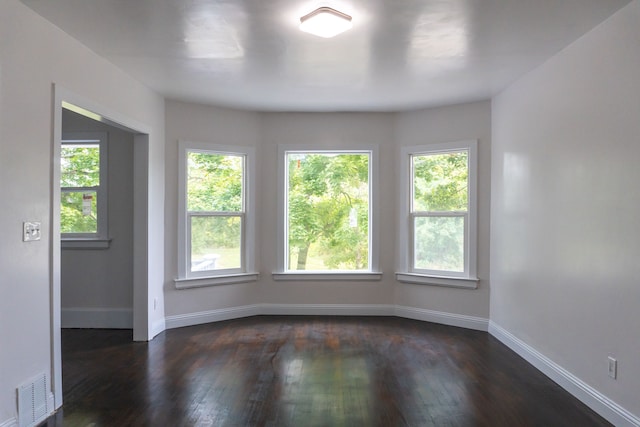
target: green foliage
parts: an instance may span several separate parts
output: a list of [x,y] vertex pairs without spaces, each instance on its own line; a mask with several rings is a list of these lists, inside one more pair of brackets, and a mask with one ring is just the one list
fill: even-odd
[[[61,148],[61,187],[66,189],[81,188],[77,191],[63,191],[61,195],[61,213],[60,224],[62,233],[97,233],[97,193],[91,189],[100,185],[100,151],[99,144],[83,143],[81,144],[63,144]],[[90,194],[92,198],[91,214],[85,216],[83,212],[83,194]]]
[[[61,213],[60,220],[62,233],[97,233],[97,201],[95,192],[63,192],[61,195]],[[84,215],[82,206],[83,200],[83,195],[85,193],[93,195],[91,211],[91,215]]]
[[460,152],[413,156],[414,184],[414,211],[466,211],[468,204],[468,152]]
[[189,152],[187,159],[188,164],[187,177],[187,210],[192,211],[219,212],[242,212],[243,200],[242,190],[243,180],[243,166],[244,160],[242,156],[196,152]]
[[100,153],[98,144],[63,144],[61,148],[61,187],[94,187],[100,185]]
[[414,264],[416,268],[432,270],[455,271],[460,272],[464,271],[464,217],[417,217],[414,224],[415,230]]
[[191,257],[192,261],[196,261],[208,255],[216,255],[220,256],[219,260],[216,264],[216,268],[240,268],[241,250],[241,218],[238,216],[193,216],[191,219]]
[[[428,212],[432,214],[440,212],[454,212],[463,213],[468,211],[468,152],[456,152],[413,156],[413,212]],[[419,269],[451,271],[464,271],[464,216],[440,216],[416,217],[414,221],[414,266]]]
[[191,256],[194,261],[206,256],[215,254],[221,256],[216,263],[216,268],[241,268],[240,260],[243,200],[243,176],[244,160],[243,156],[200,152],[188,152],[187,161],[187,210],[192,213],[203,213],[203,215],[192,216],[190,221],[191,233]]
[[295,256],[297,261],[295,269],[306,270],[309,253],[313,252],[320,262],[315,262],[314,269],[321,270],[333,269],[350,270],[368,269],[369,236],[368,232],[369,218],[369,156],[365,154],[356,154],[292,153],[287,155],[288,169],[288,226],[289,236],[288,247],[290,264],[289,268],[293,268],[292,262]]

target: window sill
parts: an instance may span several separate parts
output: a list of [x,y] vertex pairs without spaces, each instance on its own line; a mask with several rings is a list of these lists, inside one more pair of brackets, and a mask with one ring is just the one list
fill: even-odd
[[305,273],[299,272],[274,272],[272,275],[273,279],[277,281],[378,281],[382,279],[382,272],[341,272],[329,273],[309,272]]
[[396,279],[401,282],[406,283],[427,285],[458,288],[473,289],[477,289],[479,278],[436,276],[412,273],[406,273],[396,272]]
[[244,283],[258,281],[259,273],[256,272],[252,273],[244,273],[223,275],[217,276],[174,279],[174,282],[176,289],[187,289],[212,286]]
[[61,249],[108,249],[110,245],[112,239],[88,238],[62,238],[61,241]]

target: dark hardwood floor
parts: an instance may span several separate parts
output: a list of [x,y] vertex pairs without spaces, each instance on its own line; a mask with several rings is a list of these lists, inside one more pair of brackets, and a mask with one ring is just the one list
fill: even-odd
[[391,317],[290,317],[260,316],[166,331],[149,343],[132,343],[131,331],[113,330],[62,330],[64,407],[46,422],[48,426],[427,426],[603,426],[609,424],[487,333]]

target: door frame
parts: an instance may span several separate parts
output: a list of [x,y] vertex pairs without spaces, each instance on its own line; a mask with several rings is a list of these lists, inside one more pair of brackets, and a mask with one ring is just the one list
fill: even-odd
[[52,386],[55,409],[59,408],[63,403],[62,382],[61,331],[61,250],[60,227],[60,161],[62,130],[62,109],[66,108],[97,121],[111,125],[134,134],[133,185],[133,340],[138,341],[149,341],[152,337],[153,329],[150,324],[149,309],[149,235],[148,231],[149,217],[149,143],[150,127],[119,113],[97,104],[58,85],[53,84],[53,114],[51,162],[50,253],[51,354]]

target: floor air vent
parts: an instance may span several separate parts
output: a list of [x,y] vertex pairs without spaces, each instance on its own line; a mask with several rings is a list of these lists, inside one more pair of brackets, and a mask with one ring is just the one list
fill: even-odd
[[44,373],[35,377],[29,382],[22,385],[18,388],[18,405],[19,427],[32,427],[37,425],[41,422],[45,420],[48,413],[47,404],[47,377]]

